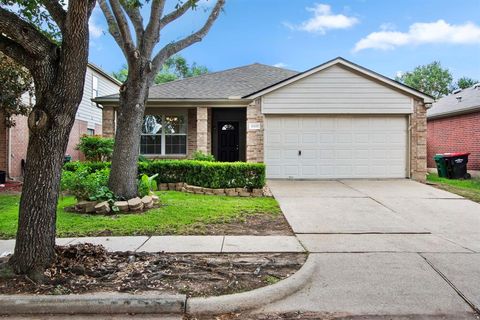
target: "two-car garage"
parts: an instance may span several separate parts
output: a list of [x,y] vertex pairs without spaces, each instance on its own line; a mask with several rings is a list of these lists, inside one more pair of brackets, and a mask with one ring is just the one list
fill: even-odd
[[269,178],[294,178],[309,179],[322,178],[326,179],[337,178],[403,178],[407,176],[407,116],[401,115],[397,116],[331,115],[286,116],[268,115],[265,119],[265,159]]
[[255,94],[250,98],[261,98],[261,111],[264,117],[264,160],[267,170],[267,178],[294,179],[380,178],[401,178],[410,177],[414,174],[424,175],[425,152],[424,127],[425,104],[433,101],[430,97],[369,70],[339,58],[295,76]]

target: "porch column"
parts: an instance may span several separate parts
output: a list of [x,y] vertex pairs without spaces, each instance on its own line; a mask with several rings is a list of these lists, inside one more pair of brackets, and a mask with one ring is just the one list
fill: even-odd
[[113,107],[111,106],[104,106],[102,110],[102,137],[113,138],[115,135],[116,126],[115,121],[115,111]]
[[419,101],[415,101],[414,106],[414,112],[410,117],[410,140],[410,174],[412,179],[425,183],[427,171],[427,131],[426,108],[423,102]]
[[260,99],[257,99],[247,106],[247,115],[246,154],[246,162],[264,162],[264,117],[261,111]]
[[197,138],[197,150],[202,152],[205,153],[209,153],[208,146],[209,145],[208,140],[208,108],[206,107],[197,107],[197,132],[196,130]]

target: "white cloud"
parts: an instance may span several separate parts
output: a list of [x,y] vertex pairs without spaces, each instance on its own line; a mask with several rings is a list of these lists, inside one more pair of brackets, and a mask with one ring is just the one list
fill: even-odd
[[390,30],[384,30],[371,33],[356,43],[353,51],[356,52],[366,49],[372,49],[391,50],[399,46],[442,43],[451,44],[480,44],[480,27],[470,22],[459,25],[453,25],[448,23],[443,20],[429,23],[415,23],[410,26],[408,32],[402,32]]
[[272,66],[279,68],[284,68],[288,66],[288,65],[282,62],[280,62],[275,64]]
[[316,3],[313,7],[307,7],[306,10],[312,12],[313,12],[313,17],[297,25],[289,23],[284,23],[284,25],[293,30],[297,30],[309,32],[314,33],[325,34],[327,30],[332,29],[346,29],[351,27],[359,22],[358,18],[348,16],[341,14],[336,14],[332,13],[331,6],[326,4],[320,4]]
[[101,37],[104,33],[104,30],[101,25],[97,23],[97,17],[102,14],[98,6],[96,6],[93,11],[89,21],[89,29],[90,37],[93,38],[97,38]]

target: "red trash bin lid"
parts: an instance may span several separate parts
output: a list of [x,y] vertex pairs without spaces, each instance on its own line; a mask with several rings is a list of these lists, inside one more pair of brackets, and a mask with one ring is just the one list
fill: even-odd
[[446,157],[455,157],[466,156],[470,155],[470,153],[460,152],[456,152],[454,153],[444,153],[442,154]]

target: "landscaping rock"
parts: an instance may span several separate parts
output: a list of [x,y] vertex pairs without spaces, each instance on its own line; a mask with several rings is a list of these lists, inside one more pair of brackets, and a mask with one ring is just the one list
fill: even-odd
[[241,197],[250,197],[251,195],[251,193],[247,191],[240,191],[242,192],[238,192],[238,195]]
[[251,196],[258,197],[263,197],[264,193],[263,189],[253,189],[251,194],[253,195]]
[[204,194],[207,195],[214,195],[213,190],[215,189],[207,188],[202,188]]
[[158,196],[154,195],[152,195],[153,204],[158,204],[160,202],[160,198]]
[[226,195],[229,196],[238,196],[238,193],[235,188],[226,188],[225,191]]
[[144,205],[142,201],[139,197],[135,197],[137,198],[133,198],[129,200],[128,199],[128,203],[130,211],[140,211],[143,209],[143,205]]
[[213,189],[213,194],[218,195],[225,195],[225,189]]
[[160,191],[167,191],[168,189],[168,184],[166,183],[160,183],[159,188]]
[[143,208],[146,209],[152,208],[154,203],[152,197],[150,196],[144,196],[141,200],[143,204]]
[[89,213],[95,212],[95,205],[99,202],[95,201],[81,201],[77,203],[75,207],[76,211],[82,212]]
[[203,189],[202,187],[194,186],[192,186],[193,192],[196,194],[204,194]]
[[129,210],[129,206],[127,201],[115,201],[113,205],[118,208],[120,212],[128,212]]
[[111,211],[109,203],[107,201],[103,201],[94,206],[96,214],[105,214],[110,212]]
[[168,183],[168,190],[172,191],[176,191],[176,183]]
[[196,187],[189,185],[185,185],[185,187],[188,193],[194,193],[194,188]]
[[263,189],[263,195],[266,197],[273,197],[273,195],[268,186],[264,186]]
[[176,190],[178,191],[182,191],[182,190],[184,187],[184,183],[182,182],[178,183],[176,183]]

